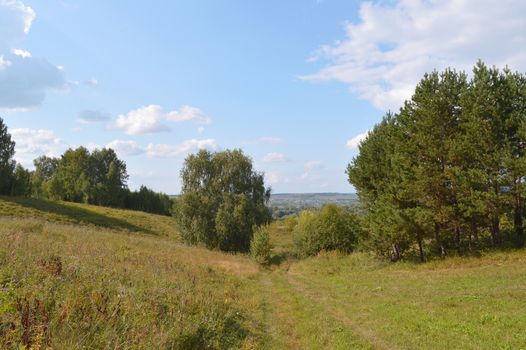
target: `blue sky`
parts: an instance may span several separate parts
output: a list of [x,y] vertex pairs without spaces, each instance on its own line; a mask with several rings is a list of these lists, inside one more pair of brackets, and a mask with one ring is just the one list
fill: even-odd
[[392,1],[366,2],[345,0],[187,1],[148,1],[0,0],[0,115],[5,119],[17,143],[17,160],[27,166],[39,154],[60,155],[66,148],[84,145],[90,148],[112,146],[127,163],[131,189],[143,184],[166,193],[178,193],[180,189],[179,171],[186,155],[200,148],[215,150],[242,148],[254,161],[256,169],[263,171],[274,192],[353,192],[343,171],[357,151],[357,144],[388,109],[396,110],[411,93],[414,85],[424,72],[449,66],[468,70],[479,57],[489,63],[524,71],[526,67],[526,22],[522,16],[526,7],[522,1],[505,1],[497,8],[493,1]]

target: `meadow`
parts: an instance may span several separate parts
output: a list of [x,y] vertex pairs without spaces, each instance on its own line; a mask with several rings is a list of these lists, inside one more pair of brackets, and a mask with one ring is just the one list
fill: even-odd
[[324,253],[301,261],[294,258],[291,231],[280,220],[271,226],[271,238],[275,247],[273,265],[263,268],[245,255],[228,254],[180,244],[172,217],[70,203],[8,197],[0,197],[0,348],[5,349],[364,349],[526,349],[526,251],[490,252],[479,257],[439,259],[421,264],[405,262],[391,263],[367,253],[340,254]]

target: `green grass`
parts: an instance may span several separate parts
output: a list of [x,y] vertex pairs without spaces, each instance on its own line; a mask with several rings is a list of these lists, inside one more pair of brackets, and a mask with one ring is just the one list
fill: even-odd
[[174,221],[171,217],[159,215],[150,214],[139,211],[117,209],[77,203],[20,197],[16,197],[0,196],[0,215],[28,218],[29,217],[43,219],[50,222],[70,224],[78,224],[102,227],[125,232],[138,232],[170,237],[174,239],[178,239],[178,235]]
[[301,261],[292,259],[292,234],[279,222],[272,225],[272,239],[279,264],[267,269],[261,268],[246,256],[233,255],[180,245],[172,218],[136,212],[60,202],[0,197],[0,349],[69,349],[323,349],[526,349],[526,250],[490,253],[479,258],[450,258],[422,264],[404,263],[391,264],[364,253],[356,253],[349,256],[327,253]]

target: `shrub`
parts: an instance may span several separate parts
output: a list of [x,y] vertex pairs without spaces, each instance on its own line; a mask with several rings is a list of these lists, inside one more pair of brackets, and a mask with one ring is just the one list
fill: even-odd
[[287,231],[292,232],[296,226],[298,222],[298,218],[295,216],[289,216],[284,219],[283,218],[284,225],[287,230]]
[[250,246],[250,251],[253,258],[259,263],[265,265],[270,263],[272,250],[272,244],[270,243],[270,239],[269,230],[268,226],[261,226],[254,229],[254,234]]
[[311,256],[315,255],[322,251],[337,251],[349,253],[354,249],[356,242],[361,230],[357,218],[355,214],[345,209],[332,204],[327,204],[319,212],[307,211],[300,213],[297,224],[293,231],[295,248],[297,254],[302,257]]

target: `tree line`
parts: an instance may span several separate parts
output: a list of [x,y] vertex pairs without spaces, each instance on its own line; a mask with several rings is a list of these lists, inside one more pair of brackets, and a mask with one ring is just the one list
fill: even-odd
[[500,70],[478,61],[469,80],[466,74],[452,69],[426,74],[417,86],[414,94],[397,113],[387,113],[381,122],[376,125],[359,147],[359,153],[347,167],[348,179],[356,189],[365,212],[364,225],[368,247],[395,260],[414,254],[424,261],[428,255],[464,254],[484,248],[524,244],[524,194],[526,181],[526,75],[506,69]]
[[[397,113],[387,113],[359,146],[359,153],[347,167],[348,180],[357,190],[361,208],[357,211],[329,205],[318,211],[307,211],[290,220],[297,256],[310,256],[325,250],[337,250],[347,253],[357,249],[370,250],[394,260],[414,256],[426,261],[427,257],[471,253],[482,249],[524,245],[525,239],[524,229],[526,177],[526,75],[506,69],[501,70],[478,61],[471,77],[452,69],[426,74],[417,86],[413,95]],[[184,242],[227,251],[251,252],[261,261],[269,261],[271,247],[267,224],[272,220],[269,206],[270,188],[265,187],[263,174],[254,170],[252,160],[240,150],[213,152],[203,150],[187,157],[181,170],[182,193],[173,203],[173,214]],[[171,200],[166,196],[143,187],[134,193],[128,189],[126,166],[110,148],[89,152],[85,147],[67,150],[60,158],[40,157],[34,161],[35,170],[29,171],[13,162],[14,146],[6,127],[0,118],[0,193],[48,198],[141,210],[165,214],[170,212]]]
[[138,191],[130,191],[127,184],[128,178],[125,161],[119,159],[113,149],[109,148],[97,149],[91,152],[84,147],[69,149],[58,158],[45,156],[41,156],[34,160],[34,170],[30,171],[15,162],[13,158],[15,153],[15,143],[12,139],[4,122],[0,117],[0,194],[31,197],[85,203],[96,205],[130,209],[166,215],[170,215],[172,202],[166,194],[156,192],[142,185]]

